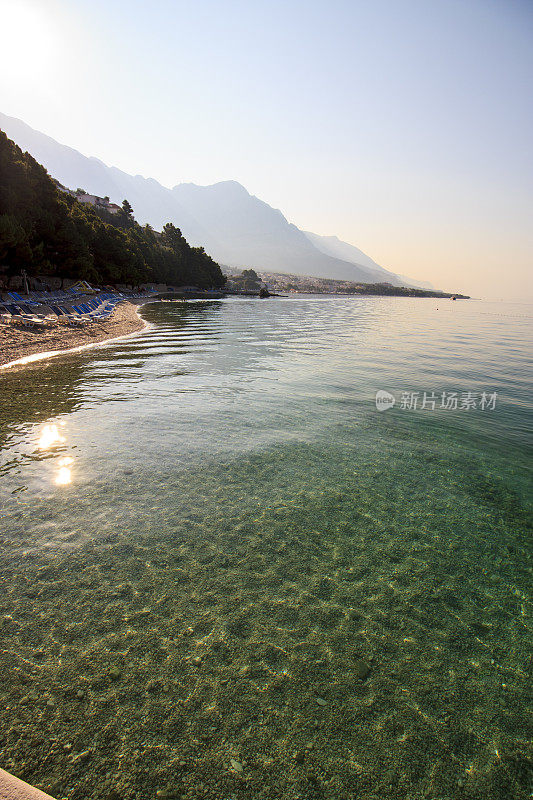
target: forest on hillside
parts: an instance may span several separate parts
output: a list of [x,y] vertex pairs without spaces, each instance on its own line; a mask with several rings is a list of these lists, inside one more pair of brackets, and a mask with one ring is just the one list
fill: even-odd
[[195,285],[203,288],[224,286],[226,280],[219,267],[201,247],[191,247],[183,237],[180,230],[171,223],[166,224],[160,234],[147,225],[143,227],[135,221],[132,209],[126,199],[118,213],[113,214],[105,209],[83,204],[60,189],[44,168],[29,153],[25,153],[0,130],[0,271],[8,277],[25,269],[28,275],[45,275],[86,280],[98,284],[129,284],[134,286],[150,282],[178,285]]

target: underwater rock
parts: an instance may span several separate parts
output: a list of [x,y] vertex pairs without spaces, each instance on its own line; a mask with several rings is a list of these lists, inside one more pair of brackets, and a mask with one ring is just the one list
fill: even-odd
[[360,680],[364,681],[370,674],[371,668],[364,660],[358,659],[354,664],[354,670],[356,675]]
[[234,759],[230,759],[230,762],[232,767],[236,772],[241,773],[243,772],[243,765],[239,762]]

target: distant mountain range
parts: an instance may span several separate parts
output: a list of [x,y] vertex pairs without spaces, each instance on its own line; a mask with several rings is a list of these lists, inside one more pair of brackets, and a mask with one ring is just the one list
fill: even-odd
[[251,194],[238,182],[226,181],[207,186],[200,186],[190,183],[179,184],[170,189],[163,186],[153,179],[130,175],[93,157],[88,157],[31,128],[22,121],[0,113],[0,128],[24,150],[46,167],[50,175],[69,188],[82,188],[93,194],[105,196],[120,204],[125,197],[131,203],[137,220],[142,224],[148,223],[158,231],[168,221],[179,227],[190,244],[203,247],[219,264],[240,268],[252,268],[264,271],[371,283],[388,282],[396,286],[411,286],[431,288],[431,284],[417,282],[391,272],[381,267],[359,249],[334,237],[326,237],[302,231],[288,221],[281,212]]

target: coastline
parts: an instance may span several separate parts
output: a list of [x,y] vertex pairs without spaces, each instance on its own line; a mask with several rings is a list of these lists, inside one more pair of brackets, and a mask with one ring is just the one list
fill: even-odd
[[29,363],[69,352],[79,351],[136,333],[149,326],[139,314],[139,308],[143,303],[136,304],[129,301],[118,305],[109,321],[102,322],[92,322],[82,328],[71,328],[60,323],[57,327],[46,330],[33,330],[11,325],[0,329],[0,370]]

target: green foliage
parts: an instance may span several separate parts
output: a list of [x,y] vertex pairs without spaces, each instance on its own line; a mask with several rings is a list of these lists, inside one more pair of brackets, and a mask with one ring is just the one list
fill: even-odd
[[255,270],[251,269],[244,269],[241,274],[243,278],[251,280],[256,281],[256,282],[260,280]]
[[127,199],[124,199],[122,205],[122,209],[124,213],[127,217],[133,217],[133,209],[131,205]]
[[224,286],[225,279],[218,265],[200,248],[190,247],[177,227],[169,223],[159,235],[148,225],[142,227],[134,220],[132,206],[124,199],[120,213],[113,214],[106,210],[78,202],[75,198],[61,191],[45,169],[0,131],[0,268],[14,275],[24,268],[30,274],[46,274],[110,284],[122,283],[136,285],[149,282],[178,285],[193,284],[203,288]]
[[259,291],[261,287],[261,280],[254,269],[244,269],[241,274],[232,278],[232,283],[236,289],[247,291]]

